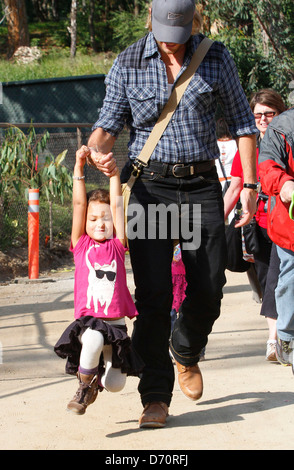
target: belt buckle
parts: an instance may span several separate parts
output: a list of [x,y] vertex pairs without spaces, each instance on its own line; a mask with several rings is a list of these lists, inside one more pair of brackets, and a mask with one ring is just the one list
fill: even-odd
[[[194,175],[194,166],[192,165],[186,165],[183,163],[178,163],[180,164],[175,164],[172,169],[172,173],[174,177],[178,178],[190,175]],[[189,169],[189,173],[185,175],[177,175],[175,172],[177,168],[184,168]]]

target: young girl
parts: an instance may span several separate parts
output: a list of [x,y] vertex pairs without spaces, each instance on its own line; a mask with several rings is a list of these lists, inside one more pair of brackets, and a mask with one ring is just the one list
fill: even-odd
[[182,260],[180,244],[177,244],[174,249],[172,264],[172,272],[173,294],[173,299],[172,310],[178,313],[181,305],[185,297],[185,291],[187,286],[185,268],[184,264]]
[[79,386],[75,395],[66,408],[78,414],[84,414],[88,405],[95,401],[98,391],[105,389],[114,392],[120,391],[125,385],[127,375],[137,375],[143,366],[140,359],[132,348],[131,341],[128,335],[124,317],[134,318],[138,314],[127,286],[124,261],[125,257],[124,215],[121,200],[121,187],[119,173],[116,166],[110,177],[110,191],[102,190],[95,190],[87,194],[83,172],[85,163],[91,152],[88,147],[84,146],[77,151],[73,180],[73,215],[71,245],[75,263],[75,285],[74,290],[75,320],[64,332],[54,348],[57,355],[67,359],[66,372],[70,374],[77,374]]
[[[173,329],[176,321],[178,317],[180,308],[184,299],[186,295],[185,293],[187,285],[186,278],[186,273],[184,264],[182,260],[181,249],[180,244],[177,244],[174,249],[172,264],[172,272],[173,294],[173,300],[171,314],[171,333]],[[201,351],[199,360],[201,361],[205,360],[205,352],[206,348],[204,347]]]

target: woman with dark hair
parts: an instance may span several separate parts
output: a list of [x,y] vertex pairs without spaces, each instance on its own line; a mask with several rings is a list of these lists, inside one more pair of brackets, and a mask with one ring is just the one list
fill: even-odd
[[[268,196],[259,188],[257,196],[258,205],[255,217],[259,249],[254,254],[254,264],[262,296],[262,305],[260,314],[266,317],[269,331],[269,335],[267,343],[266,359],[272,361],[276,361],[275,346],[276,348],[277,335],[276,324],[277,316],[274,292],[276,286],[279,273],[279,261],[276,250],[276,246],[272,242],[267,233],[267,206]],[[258,159],[260,144],[265,134],[267,127],[274,117],[285,111],[286,107],[280,94],[272,89],[263,89],[253,94],[250,102],[250,106],[255,118],[256,125],[259,131],[259,135],[257,139],[257,177],[258,175]],[[234,207],[239,198],[243,185],[243,176],[239,153],[237,152],[232,165],[231,174],[231,183],[229,188],[224,197],[225,213],[225,218]]]

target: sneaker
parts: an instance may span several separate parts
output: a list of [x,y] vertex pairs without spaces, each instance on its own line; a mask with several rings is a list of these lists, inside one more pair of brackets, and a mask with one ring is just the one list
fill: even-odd
[[276,345],[276,352],[277,358],[280,363],[284,365],[289,365],[293,364],[293,350],[292,345],[290,341],[285,341],[278,338]]
[[266,356],[266,360],[275,362],[277,361],[276,350],[276,345],[277,341],[275,340],[268,340],[267,343]]

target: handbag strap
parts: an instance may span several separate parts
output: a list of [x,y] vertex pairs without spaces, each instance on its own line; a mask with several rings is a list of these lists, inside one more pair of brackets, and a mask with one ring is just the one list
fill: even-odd
[[224,177],[226,181],[227,183],[228,181],[228,179],[226,174],[225,169],[222,163],[220,156],[218,156],[218,160]]
[[143,148],[136,160],[139,165],[146,166],[150,157],[176,109],[187,87],[206,54],[214,42],[208,38],[206,36],[201,42],[194,53],[190,63],[186,70],[183,73],[176,84],[172,93],[152,131]]

